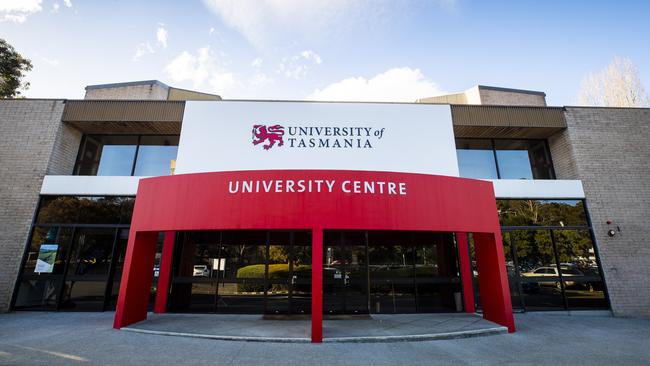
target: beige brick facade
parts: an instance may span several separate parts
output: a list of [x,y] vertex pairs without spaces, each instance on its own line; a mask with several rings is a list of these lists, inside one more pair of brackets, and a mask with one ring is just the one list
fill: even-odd
[[[650,149],[650,109],[596,108],[566,107],[567,130],[563,136],[557,136],[551,139],[553,158],[559,178],[573,178],[575,171],[583,183],[596,240],[614,314],[620,316],[650,316],[650,243],[647,238],[650,227]],[[617,230],[617,226],[622,230],[613,237],[606,235],[609,229]],[[607,225],[607,220],[612,220],[615,224]]]
[[[61,118],[64,106],[64,100],[0,100],[0,187],[1,202],[0,211],[0,313],[8,310],[28,236],[33,215],[36,207],[43,178],[51,164],[51,171],[72,173],[69,165],[61,163],[50,163],[50,158],[53,152],[62,159],[66,159],[64,150],[74,150],[74,142],[61,131]],[[70,146],[59,151],[59,147],[66,144]]]

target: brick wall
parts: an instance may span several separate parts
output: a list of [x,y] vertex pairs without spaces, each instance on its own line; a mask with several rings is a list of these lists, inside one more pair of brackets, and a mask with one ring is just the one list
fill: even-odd
[[[568,127],[565,137],[571,144],[570,153],[573,157],[578,175],[583,182],[601,261],[614,313],[619,316],[650,316],[650,241],[647,237],[650,233],[650,143],[650,109],[594,108],[567,107],[565,115]],[[620,226],[621,232],[612,237],[607,236],[608,229]],[[557,136],[558,141],[553,144],[560,151],[562,136]],[[561,174],[567,174],[570,168],[560,167]],[[607,225],[606,220],[613,220],[616,225]],[[563,158],[553,155],[555,162]]]
[[573,151],[568,130],[564,130],[561,132],[556,133],[548,138],[548,143],[555,173],[557,179],[570,179],[572,180],[579,179]]
[[46,173],[57,135],[60,129],[64,100],[0,100],[0,183],[0,240],[0,312],[7,312],[24,250],[43,178]]

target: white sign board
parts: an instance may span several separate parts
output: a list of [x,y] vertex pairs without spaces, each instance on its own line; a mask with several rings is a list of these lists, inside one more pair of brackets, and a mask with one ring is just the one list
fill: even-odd
[[359,103],[213,101],[209,102],[186,102],[175,174],[218,171],[300,169],[387,171],[459,176],[450,107],[445,105]]

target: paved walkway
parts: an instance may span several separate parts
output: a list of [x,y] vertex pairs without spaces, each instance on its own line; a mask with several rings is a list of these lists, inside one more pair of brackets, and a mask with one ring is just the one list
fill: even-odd
[[[335,320],[325,320],[323,325],[325,342],[374,342],[449,339],[501,333],[508,333],[506,328],[485,320],[480,316],[473,314],[402,314],[398,315],[374,315],[370,318],[359,318]],[[311,324],[309,320],[263,320],[260,316],[252,315],[177,314],[150,314],[147,320],[130,326],[125,330],[144,332],[163,335],[189,336],[227,340],[290,342],[309,342]]]
[[113,313],[67,313],[17,312],[8,314],[0,314],[0,365],[144,365],[148,366],[183,365],[258,365],[273,366],[368,365],[377,366],[422,365],[650,365],[650,320],[587,316],[569,316],[562,314],[517,314],[515,319],[518,329],[517,333],[494,336],[418,342],[301,344],[236,342],[206,339],[160,336],[112,330]]

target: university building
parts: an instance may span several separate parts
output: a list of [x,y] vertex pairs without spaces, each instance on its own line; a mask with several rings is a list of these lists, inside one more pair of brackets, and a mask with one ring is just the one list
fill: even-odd
[[421,99],[413,103],[365,103],[241,100],[225,100],[215,95],[174,88],[157,81],[87,86],[84,100],[44,99],[0,100],[0,193],[0,311],[115,311],[116,329],[145,319],[148,311],[241,314],[259,314],[268,317],[302,315],[312,318],[312,341],[322,341],[322,317],[357,315],[448,312],[477,312],[515,332],[514,311],[611,311],[614,316],[650,317],[650,247],[644,238],[650,215],[649,162],[650,108],[549,107],[542,92],[479,85],[461,93]]

